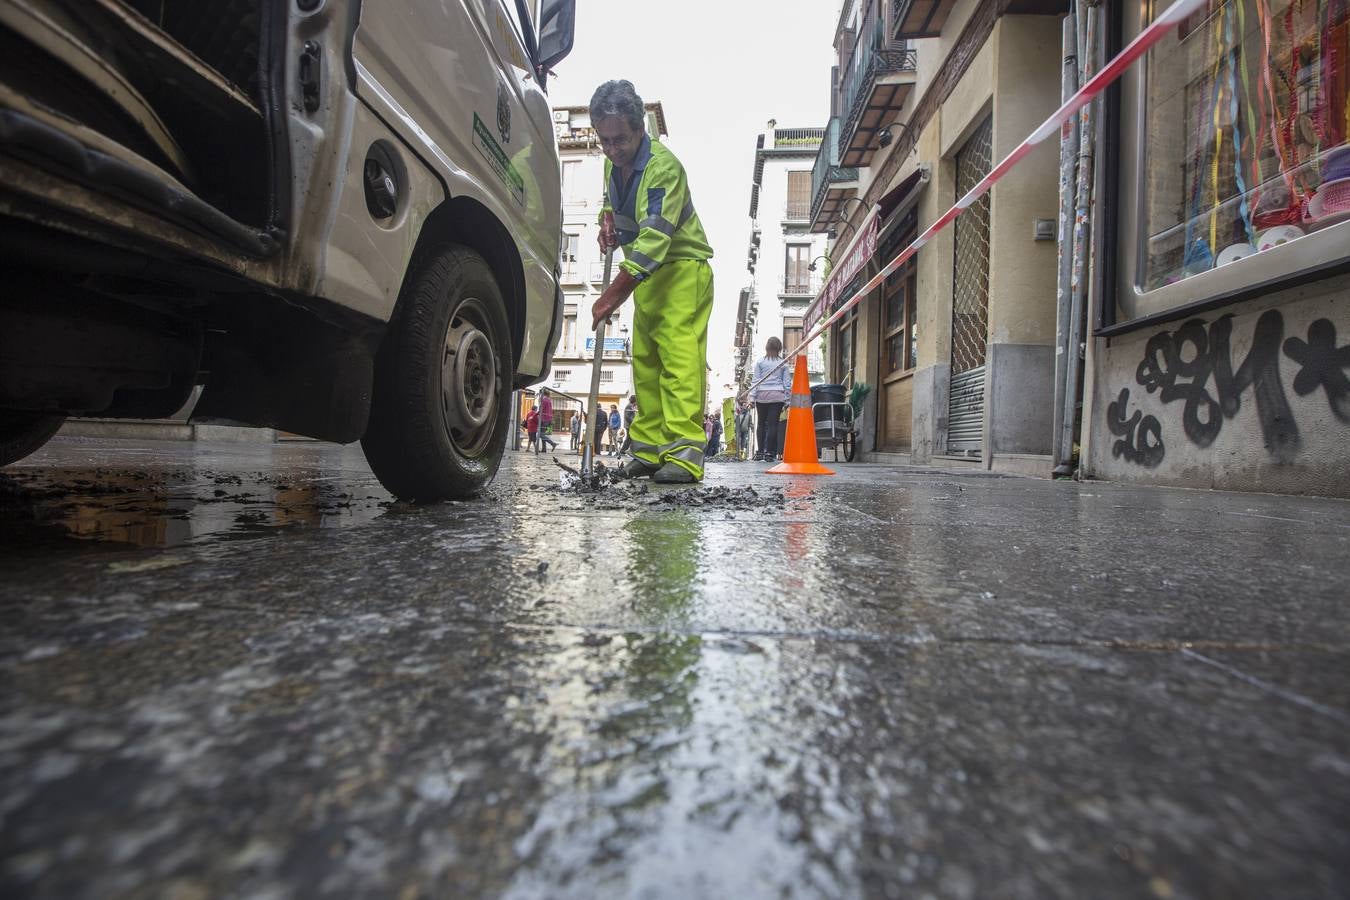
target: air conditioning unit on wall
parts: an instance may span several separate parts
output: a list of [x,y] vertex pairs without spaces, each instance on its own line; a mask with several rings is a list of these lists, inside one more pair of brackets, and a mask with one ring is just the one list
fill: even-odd
[[556,123],[567,123],[569,119],[569,114],[567,110],[553,110],[553,118]]

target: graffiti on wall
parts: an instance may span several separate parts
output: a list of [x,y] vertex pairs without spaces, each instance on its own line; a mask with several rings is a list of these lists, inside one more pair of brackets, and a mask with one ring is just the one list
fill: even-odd
[[[1218,438],[1226,422],[1240,413],[1245,398],[1249,393],[1268,453],[1278,462],[1291,462],[1300,448],[1300,434],[1280,373],[1281,354],[1299,366],[1291,387],[1299,398],[1323,390],[1335,419],[1350,424],[1350,345],[1338,347],[1335,325],[1328,319],[1318,319],[1309,326],[1306,338],[1284,336],[1284,318],[1278,310],[1267,310],[1256,322],[1249,351],[1235,367],[1231,347],[1233,316],[1228,314],[1208,323],[1201,319],[1190,320],[1174,331],[1159,332],[1148,340],[1134,380],[1149,394],[1156,394],[1163,405],[1180,404],[1182,430],[1189,441],[1200,448],[1208,447]],[[1137,409],[1129,416],[1130,388],[1122,388],[1116,400],[1109,404],[1106,415],[1107,428],[1117,438],[1111,450],[1115,457],[1150,468],[1161,464],[1166,452],[1160,420]]]

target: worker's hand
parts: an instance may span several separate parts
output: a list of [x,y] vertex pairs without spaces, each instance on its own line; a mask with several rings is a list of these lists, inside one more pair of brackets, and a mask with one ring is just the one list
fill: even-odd
[[608,211],[602,214],[597,239],[600,251],[606,253],[620,246],[618,235],[614,220],[614,214]]
[[593,321],[592,325],[593,329],[598,329],[600,322],[612,314],[626,301],[638,284],[638,280],[625,270],[619,268],[610,285],[595,303],[592,308]]
[[600,322],[614,313],[622,304],[626,300],[626,296],[616,295],[612,289],[606,291],[593,305],[592,311],[593,319],[593,330],[598,330]]

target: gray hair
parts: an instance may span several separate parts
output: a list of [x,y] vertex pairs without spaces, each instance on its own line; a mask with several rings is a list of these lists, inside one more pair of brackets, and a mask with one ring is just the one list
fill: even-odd
[[592,124],[597,124],[602,118],[617,117],[623,119],[633,129],[642,130],[644,126],[645,108],[632,83],[626,80],[612,80],[604,83],[594,92],[589,105],[589,111]]

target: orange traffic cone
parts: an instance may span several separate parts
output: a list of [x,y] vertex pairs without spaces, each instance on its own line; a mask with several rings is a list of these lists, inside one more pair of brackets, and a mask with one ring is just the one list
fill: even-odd
[[834,475],[833,471],[819,463],[805,356],[797,355],[788,414],[788,425],[782,463],[766,471],[772,474]]

